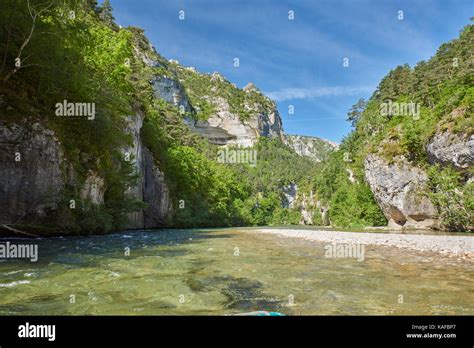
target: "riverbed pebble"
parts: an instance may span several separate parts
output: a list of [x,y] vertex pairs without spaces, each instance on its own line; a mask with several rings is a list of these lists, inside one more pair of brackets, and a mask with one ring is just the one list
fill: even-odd
[[277,229],[266,228],[254,230],[259,233],[273,234],[288,237],[300,238],[305,240],[330,243],[343,243],[387,246],[410,249],[425,252],[434,252],[448,256],[466,259],[474,259],[474,235],[458,236],[435,235],[419,234],[377,233],[333,231],[321,230],[309,230]]

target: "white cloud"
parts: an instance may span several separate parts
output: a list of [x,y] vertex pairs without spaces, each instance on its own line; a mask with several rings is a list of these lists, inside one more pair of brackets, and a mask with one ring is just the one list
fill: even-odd
[[265,93],[268,97],[276,101],[280,101],[300,99],[313,99],[322,97],[343,96],[351,96],[369,93],[376,89],[372,86],[337,86],[333,87],[323,87],[301,88],[286,88],[278,91],[268,92]]

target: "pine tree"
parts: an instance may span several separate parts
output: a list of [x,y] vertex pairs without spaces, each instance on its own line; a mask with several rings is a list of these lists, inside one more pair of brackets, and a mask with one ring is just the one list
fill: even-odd
[[360,98],[357,103],[353,105],[347,114],[347,121],[351,122],[352,127],[355,127],[368,103],[362,98]]
[[99,8],[99,18],[104,21],[107,25],[112,26],[116,25],[115,24],[115,19],[113,16],[113,8],[112,8],[110,0],[104,0],[103,4]]

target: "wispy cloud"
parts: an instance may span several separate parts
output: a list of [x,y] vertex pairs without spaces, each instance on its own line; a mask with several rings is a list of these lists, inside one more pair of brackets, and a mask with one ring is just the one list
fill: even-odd
[[375,89],[373,86],[335,86],[333,87],[322,87],[300,88],[286,88],[278,91],[268,92],[264,92],[268,97],[274,100],[279,102],[288,100],[305,99],[313,99],[322,97],[345,96],[354,96],[369,93]]

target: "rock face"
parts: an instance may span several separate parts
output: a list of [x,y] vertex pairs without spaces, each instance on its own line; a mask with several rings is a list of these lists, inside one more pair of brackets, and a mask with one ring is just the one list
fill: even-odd
[[313,195],[312,191],[308,196],[307,194],[298,192],[298,187],[294,182],[282,187],[282,191],[284,198],[282,204],[283,208],[295,209],[300,211],[301,215],[300,222],[298,222],[302,225],[313,225],[313,212],[314,204]]
[[[316,224],[325,226],[329,226],[331,224],[329,218],[329,210],[328,206],[324,206],[319,200],[316,200],[314,195],[312,191],[308,193],[302,193],[298,199],[298,204],[297,208],[301,213],[301,218],[299,223],[302,225],[312,225]],[[315,214],[320,214],[320,221],[316,219]]]
[[267,114],[265,113],[258,113],[249,119],[248,121],[242,122],[238,116],[230,112],[230,108],[228,102],[223,97],[219,97],[214,100],[216,107],[216,114],[212,115],[208,120],[195,122],[194,130],[203,136],[209,139],[211,143],[219,145],[225,145],[229,144],[247,147],[253,146],[260,136],[271,137],[282,137],[282,126],[281,119],[276,109]]
[[242,121],[239,116],[231,113],[228,101],[222,97],[211,98],[211,103],[216,107],[216,113],[210,117],[205,121],[198,121],[192,125],[192,129],[204,137],[209,139],[210,142],[217,145],[236,145],[244,147],[252,147],[261,136],[278,138],[283,139],[283,131],[281,118],[276,107],[266,112],[255,112],[253,116],[246,121]]
[[364,162],[365,176],[377,202],[385,216],[389,222],[389,227],[398,228],[436,228],[438,225],[436,209],[427,196],[423,193],[425,185],[428,179],[426,173],[419,168],[412,166],[404,158],[400,158],[395,164],[389,164],[376,154],[369,154]]
[[428,156],[428,159],[431,164],[438,163],[442,165],[450,165],[457,169],[466,169],[474,165],[474,135],[468,136],[460,134],[456,134],[446,131],[441,133],[439,132],[432,137],[426,148]]
[[[177,77],[170,78],[158,78],[154,82],[154,87],[157,94],[167,101],[177,106],[181,105],[185,111],[189,111],[198,117],[192,120],[188,118],[187,123],[193,131],[208,139],[212,143],[218,145],[235,145],[245,147],[253,146],[260,136],[278,138],[284,141],[284,134],[282,126],[282,122],[275,103],[265,96],[251,83],[241,89],[228,81],[220,73],[204,74],[200,73],[191,67],[183,67],[173,63],[173,70]],[[201,108],[206,109],[205,120],[201,115]]]
[[163,76],[157,76],[152,82],[153,87],[156,99],[162,99],[171,104],[180,108],[184,112],[191,112],[192,108],[189,102],[189,100],[181,84],[178,80],[169,77]]
[[309,195],[303,194],[298,208],[301,212],[301,216],[300,223],[302,225],[313,225],[313,221],[315,204],[314,199],[313,192],[310,192]]
[[320,162],[326,159],[331,152],[337,150],[338,146],[337,144],[328,140],[323,139],[315,137],[296,135],[285,135],[285,143],[301,156],[309,158],[315,162]]
[[25,219],[44,216],[50,209],[55,209],[65,186],[65,178],[61,169],[63,154],[60,144],[53,131],[43,128],[38,122],[31,126],[24,124],[8,124],[0,121],[0,223],[19,223]]
[[143,201],[147,203],[148,207],[143,213],[144,228],[163,227],[170,212],[171,207],[168,187],[165,182],[164,174],[159,169],[155,163],[152,153],[146,148],[144,148],[143,154],[143,178],[142,183]]
[[352,170],[348,168],[346,168],[346,173],[347,171],[349,181],[353,184],[357,182],[357,179],[356,179]]
[[90,171],[81,190],[80,195],[82,200],[88,200],[92,203],[96,205],[100,205],[104,203],[105,183],[104,179],[98,175],[99,174],[93,171]]
[[[135,186],[129,188],[128,194],[136,200],[143,201],[143,188],[144,184],[143,171],[144,164],[143,161],[143,145],[140,136],[140,131],[142,127],[144,116],[140,113],[128,117],[127,122],[127,127],[126,131],[132,136],[132,143],[130,147],[123,149],[124,156],[127,156],[133,163],[134,169],[138,176],[137,182]],[[143,228],[144,226],[144,222],[143,211],[138,211],[127,214],[129,221],[126,228],[134,229]]]
[[[0,223],[12,224],[30,221],[43,216],[55,210],[67,182],[70,186],[78,184],[73,175],[67,180],[67,168],[71,168],[64,158],[62,148],[53,131],[46,129],[38,123],[30,126],[15,123],[7,124],[0,121]],[[144,147],[140,138],[140,131],[144,117],[138,114],[129,118],[129,125],[127,130],[132,136],[133,141],[131,146],[123,150],[124,155],[128,155],[133,163],[139,178],[137,184],[129,189],[128,193],[137,200],[142,201],[148,204],[147,209],[129,214],[129,223],[126,228],[151,228],[163,226],[171,210],[169,191],[166,185],[163,174],[159,169],[150,151]],[[104,195],[106,188],[106,182],[97,172],[90,170],[79,191],[81,199],[89,201],[93,204],[100,205],[104,204]]]
[[286,208],[294,208],[295,202],[297,198],[297,185],[294,183],[290,183],[282,188],[283,194],[285,198],[283,202],[283,207]]
[[[220,96],[211,96],[205,95],[201,98],[206,100],[215,107],[215,113],[206,120],[200,120],[196,121],[186,118],[186,122],[191,129],[202,136],[208,139],[212,143],[218,145],[236,145],[244,147],[248,147],[253,146],[259,137],[263,136],[284,139],[281,118],[275,105],[270,109],[262,111],[262,108],[257,105],[252,105],[246,104],[245,107],[252,115],[248,120],[244,121],[237,115],[231,112],[231,108],[227,99]],[[171,104],[178,107],[182,112],[191,113],[195,111],[191,103],[181,82],[175,78],[164,76],[157,76],[152,82],[156,98],[162,99]],[[247,93],[260,93],[253,84],[249,84],[243,90]],[[211,81],[216,81],[221,82],[225,80],[220,74],[216,73],[211,75]],[[183,68],[197,74],[199,73],[189,68]]]
[[330,223],[328,217],[328,208],[323,206],[320,202],[315,200],[315,197],[312,191],[307,193],[303,192],[298,192],[298,188],[296,184],[292,183],[283,187],[282,190],[284,197],[282,206],[285,208],[295,209],[300,211],[301,215],[300,219],[299,224],[304,225],[314,225],[314,216],[315,212],[319,209],[321,216],[321,220],[323,225],[329,225]]
[[148,204],[147,209],[128,214],[129,222],[126,227],[131,229],[150,228],[163,226],[171,210],[169,191],[164,179],[164,175],[159,169],[152,154],[142,143],[140,136],[140,131],[143,124],[143,115],[137,113],[136,115],[129,117],[128,122],[127,132],[132,135],[132,145],[124,150],[124,154],[129,154],[134,166],[135,170],[138,175],[138,179],[136,185],[130,188],[128,193],[137,200],[142,201]]

